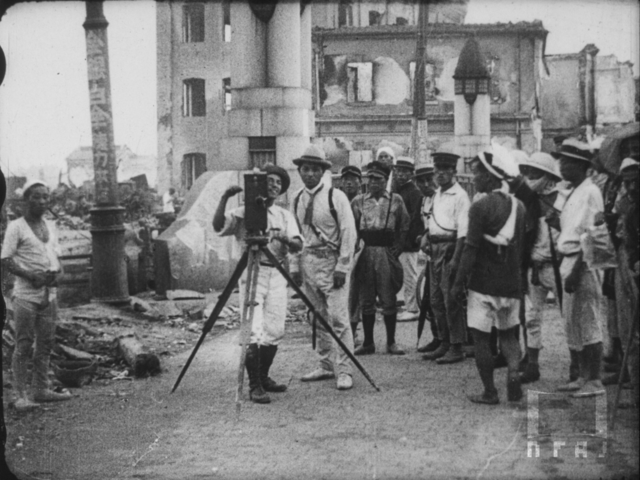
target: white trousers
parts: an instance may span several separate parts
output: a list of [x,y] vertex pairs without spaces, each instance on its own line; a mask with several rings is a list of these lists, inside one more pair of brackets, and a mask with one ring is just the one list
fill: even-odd
[[[350,274],[346,278],[346,283],[339,289],[333,288],[333,276],[337,261],[337,254],[328,258],[319,258],[303,251],[301,262],[301,268],[303,275],[303,285],[305,293],[317,310],[329,324],[335,333],[351,352],[353,352],[353,337],[350,325],[349,311],[348,306],[350,283]],[[317,352],[321,368],[338,374],[343,373],[352,374],[352,367],[349,358],[321,324],[317,321]]]
[[[256,343],[260,345],[278,345],[284,335],[288,296],[286,280],[276,268],[260,265],[256,289],[255,300],[257,304],[254,309],[250,343]],[[239,283],[239,295],[241,313],[245,303],[245,296],[247,271],[245,270]]]

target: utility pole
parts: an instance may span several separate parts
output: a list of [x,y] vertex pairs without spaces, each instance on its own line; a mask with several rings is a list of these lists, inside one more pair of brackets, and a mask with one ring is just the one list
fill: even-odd
[[423,165],[430,162],[427,139],[428,134],[426,108],[425,103],[425,76],[427,41],[428,11],[429,0],[419,0],[419,14],[416,57],[416,66],[413,89],[413,113],[411,146],[412,154],[415,161],[416,165]]
[[91,293],[92,301],[110,303],[123,303],[129,301],[124,246],[123,207],[119,206],[116,159],[113,130],[107,34],[108,23],[103,13],[103,1],[86,1],[86,20],[83,25],[86,37],[89,91],[95,190],[95,207],[91,210],[92,260]]

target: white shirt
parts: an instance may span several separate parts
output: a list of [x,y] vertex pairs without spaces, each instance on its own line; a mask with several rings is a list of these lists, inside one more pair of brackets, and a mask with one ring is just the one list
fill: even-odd
[[163,213],[175,213],[175,208],[174,203],[175,199],[174,196],[167,191],[163,196],[162,198],[163,202]]
[[586,178],[577,188],[563,191],[559,191],[554,207],[561,210],[560,220],[561,230],[558,240],[558,251],[564,255],[568,255],[579,253],[581,249],[580,242],[580,236],[587,231],[588,228],[594,225],[596,214],[604,211],[604,202],[600,189],[594,184],[590,178]]
[[[49,233],[49,239],[47,243],[42,242],[33,232],[26,220],[22,217],[9,223],[6,232],[0,255],[1,259],[10,258],[20,267],[29,272],[43,272],[52,271],[59,272],[61,268],[58,257],[60,253],[57,230],[54,222],[44,219]],[[31,282],[21,277],[16,276],[13,294],[17,297],[37,301],[41,301],[46,287],[34,288]]]
[[[272,205],[267,210],[267,219],[268,235],[278,234],[287,236],[289,239],[298,238],[302,241],[303,239],[298,227],[296,221],[291,212],[277,205]],[[242,206],[225,213],[225,224],[219,235],[224,236],[234,235],[239,242],[244,242],[246,231],[244,226],[245,208],[246,207]],[[280,263],[284,260],[288,252],[288,247],[278,240],[270,240],[268,247]]]
[[468,227],[468,218],[470,202],[467,192],[461,187],[459,183],[455,182],[448,190],[442,192],[441,188],[438,188],[433,198],[432,210],[428,224],[429,235],[448,236],[455,237],[459,239],[467,236]]
[[[354,255],[357,238],[354,216],[347,196],[340,190],[334,188],[332,197],[338,220],[337,224],[331,214],[329,203],[329,187],[321,183],[310,191],[306,188],[296,191],[292,197],[291,211],[296,207],[296,198],[300,197],[297,203],[297,212],[293,212],[297,218],[305,243],[305,248],[321,248],[328,247],[338,252],[338,261],[335,271],[346,273],[350,270],[351,261]],[[316,193],[313,205],[313,223],[323,238],[319,238],[309,225],[304,225],[304,218],[307,206],[315,192]],[[290,266],[292,272],[300,271],[297,262],[292,262]]]

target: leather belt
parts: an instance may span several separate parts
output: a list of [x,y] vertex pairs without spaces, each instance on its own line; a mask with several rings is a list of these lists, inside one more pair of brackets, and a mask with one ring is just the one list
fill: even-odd
[[314,256],[317,258],[323,258],[323,259],[336,257],[337,253],[336,251],[326,249],[322,249],[308,248],[309,249],[304,249],[303,253],[306,254]]
[[440,236],[436,235],[433,235],[428,237],[429,242],[433,244],[446,243],[454,243],[458,240],[457,239],[456,237]]

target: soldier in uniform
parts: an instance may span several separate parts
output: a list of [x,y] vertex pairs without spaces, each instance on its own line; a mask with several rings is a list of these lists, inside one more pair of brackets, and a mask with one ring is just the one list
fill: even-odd
[[375,160],[367,166],[367,175],[369,179],[369,191],[356,197],[352,202],[352,206],[359,235],[364,242],[364,248],[356,266],[355,278],[359,289],[364,335],[364,343],[355,351],[355,355],[375,354],[374,330],[377,297],[381,304],[387,335],[387,353],[402,356],[405,352],[396,344],[395,335],[397,316],[396,295],[402,287],[402,267],[398,259],[402,251],[402,246],[409,227],[409,218],[403,200],[398,194],[390,193],[384,189],[390,174],[390,167]]
[[431,289],[431,303],[438,326],[439,338],[441,342],[437,349],[424,355],[424,360],[435,360],[439,365],[459,362],[464,359],[463,344],[466,338],[466,328],[462,303],[450,295],[450,290],[461,257],[468,226],[470,201],[468,195],[455,179],[457,161],[461,157],[450,153],[438,152],[433,155],[435,168],[435,177],[439,187],[434,196],[429,217],[428,235],[431,251],[430,285]]

